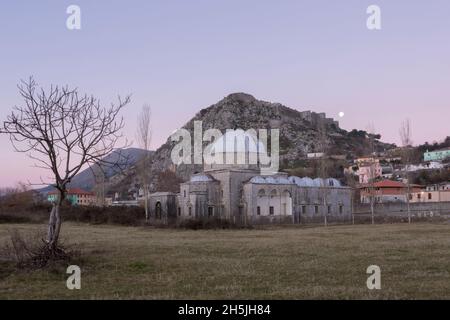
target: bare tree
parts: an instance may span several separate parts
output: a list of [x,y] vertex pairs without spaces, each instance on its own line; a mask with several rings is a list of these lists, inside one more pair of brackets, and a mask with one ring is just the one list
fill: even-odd
[[138,122],[136,135],[138,143],[141,148],[145,150],[144,156],[142,158],[138,167],[141,183],[144,193],[144,198],[145,216],[147,221],[149,219],[148,198],[150,182],[149,171],[150,173],[150,156],[151,130],[151,109],[149,105],[144,105],[138,117]]
[[[51,86],[48,91],[38,86],[32,77],[26,81],[22,81],[18,86],[19,92],[24,101],[23,106],[16,106],[3,124],[2,133],[8,134],[16,151],[28,153],[29,157],[35,161],[36,167],[48,170],[52,173],[52,184],[58,192],[57,200],[53,204],[49,219],[46,244],[45,248],[54,253],[59,251],[58,242],[61,226],[61,219],[60,208],[66,197],[68,186],[72,179],[81,169],[90,164],[104,162],[103,158],[114,150],[116,144],[123,136],[122,131],[124,123],[123,118],[119,118],[119,112],[131,100],[129,95],[124,99],[118,98],[118,105],[112,104],[108,107],[102,107],[99,100],[92,96],[80,95],[77,89],[71,89],[67,86]],[[42,184],[48,184],[41,179]],[[117,163],[111,165],[121,165]]]
[[412,133],[410,119],[405,119],[402,124],[399,131],[402,144],[402,160],[405,165],[404,170],[404,178],[406,181],[407,186],[406,191],[406,198],[408,218],[408,223],[411,223],[410,200],[410,186],[409,167],[411,160],[411,148],[413,143],[412,140]]

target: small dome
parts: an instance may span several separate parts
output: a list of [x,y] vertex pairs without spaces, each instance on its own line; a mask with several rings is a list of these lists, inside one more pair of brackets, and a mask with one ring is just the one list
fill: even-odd
[[292,176],[288,178],[289,180],[290,181],[298,186],[303,187],[314,187],[315,185],[312,179],[308,177],[301,178],[296,176]]
[[293,184],[288,178],[283,176],[280,176],[276,178],[276,182],[279,184]]
[[266,183],[271,184],[276,184],[276,179],[273,177],[269,176],[265,178],[266,182]]
[[342,185],[339,180],[335,179],[336,178],[330,178],[326,179],[316,178],[314,180],[308,177],[300,178],[296,176],[289,176],[289,181],[301,187],[327,187],[325,186],[334,187],[342,187]]
[[210,176],[206,174],[197,174],[192,176],[191,175],[190,182],[210,182],[215,180]]
[[288,178],[281,176],[272,176],[264,177],[260,176],[256,176],[252,178],[251,178],[249,182],[251,183],[260,184],[294,184]]
[[266,183],[265,179],[263,177],[259,176],[254,176],[256,177],[251,178],[249,182],[252,183],[258,184],[262,184]]
[[300,183],[299,186],[303,186],[310,187],[316,186],[314,184],[314,182],[311,178],[307,177],[303,177],[305,178],[302,178]]
[[340,187],[342,186],[339,180],[338,180],[334,178],[329,178],[327,179],[326,180],[326,185],[332,187]]
[[323,179],[319,178],[315,178],[313,181],[314,186],[317,187],[326,186],[326,184],[325,184]]

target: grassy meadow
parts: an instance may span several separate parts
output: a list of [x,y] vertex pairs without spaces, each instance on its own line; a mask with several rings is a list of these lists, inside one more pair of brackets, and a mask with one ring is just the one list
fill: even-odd
[[[81,290],[67,290],[65,265],[58,265],[41,270],[16,270],[11,262],[0,261],[0,299],[432,299],[450,299],[450,224],[434,224],[430,223],[400,224],[298,227],[267,227],[263,229],[241,230],[184,230],[64,223],[62,232],[64,245],[80,251],[80,255],[72,263],[82,267]],[[32,234],[46,226],[36,224],[0,224],[0,247],[8,242],[10,230],[18,229],[22,234]],[[366,285],[367,275],[366,270],[369,265],[378,265],[381,269],[381,290],[369,290]]]

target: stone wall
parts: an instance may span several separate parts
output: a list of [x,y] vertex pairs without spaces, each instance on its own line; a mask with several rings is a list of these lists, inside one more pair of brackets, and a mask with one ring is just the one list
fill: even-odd
[[[436,215],[450,215],[450,202],[431,202],[427,203],[410,203],[411,214],[415,216],[419,217],[427,215],[429,216]],[[407,203],[382,203],[380,204],[376,204],[374,211],[378,215],[392,215],[403,216],[407,215]],[[368,204],[356,204],[354,208],[354,214],[367,214],[371,212],[370,205]]]

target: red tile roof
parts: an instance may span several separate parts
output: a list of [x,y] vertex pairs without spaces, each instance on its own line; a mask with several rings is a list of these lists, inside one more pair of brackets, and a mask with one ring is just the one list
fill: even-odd
[[403,188],[407,186],[401,182],[389,180],[384,180],[374,183],[374,187],[383,188]]
[[[401,182],[389,180],[384,180],[376,182],[373,185],[373,187],[378,188],[405,188],[408,186],[407,185]],[[423,186],[415,184],[410,184],[410,187],[420,188]],[[372,186],[369,184],[365,184],[360,187],[366,188]]]
[[[79,188],[70,188],[67,190],[67,194],[70,195],[94,195],[94,193],[93,192],[89,192]],[[55,190],[48,193],[49,195],[53,194],[57,194],[59,193]]]

